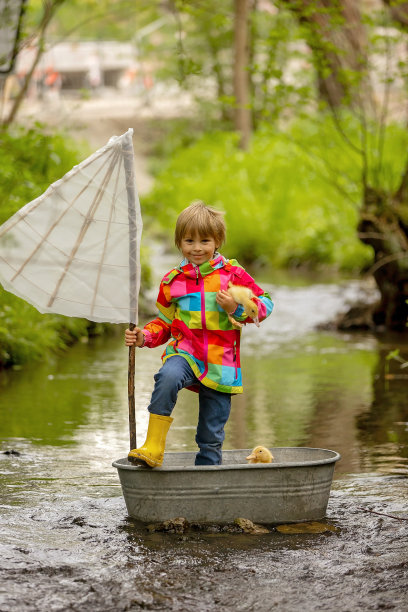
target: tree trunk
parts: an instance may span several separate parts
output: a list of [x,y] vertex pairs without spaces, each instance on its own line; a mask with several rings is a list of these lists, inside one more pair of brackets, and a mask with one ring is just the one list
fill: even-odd
[[7,126],[11,124],[14,121],[26,94],[35,70],[44,51],[46,32],[49,25],[57,10],[66,0],[43,0],[43,12],[38,29],[37,50],[32,66],[26,75],[23,84],[19,93],[15,99],[11,109],[7,118],[4,119],[2,125]]
[[[257,96],[257,88],[255,84],[254,77],[256,70],[255,61],[256,63],[256,44],[258,36],[255,19],[251,19],[249,25],[248,59],[248,78],[249,96],[252,103],[251,106],[251,126],[254,131],[256,131],[258,126],[258,121],[256,104]],[[258,0],[252,0],[252,8],[253,14],[256,14],[258,10]]]
[[[358,8],[358,3],[353,0],[279,0],[296,15],[299,22],[305,25],[308,33],[307,41],[313,52],[318,73],[320,93],[327,101],[335,117],[337,113],[337,107],[347,103],[351,106],[357,106],[362,114],[366,101],[368,89],[365,74],[367,68],[366,55],[366,38]],[[358,228],[358,236],[362,242],[372,247],[374,252],[374,264],[370,270],[380,291],[380,300],[373,311],[372,320],[374,326],[382,326],[390,330],[406,331],[408,317],[408,160],[399,187],[394,193],[384,191],[367,183],[367,172],[363,171],[362,182],[364,193]],[[394,5],[392,1],[383,0],[393,11],[393,17],[402,25],[408,25],[408,1]],[[351,70],[352,80],[344,76],[344,70]],[[360,75],[357,84],[350,82]]]
[[235,107],[235,128],[240,134],[240,147],[245,150],[248,148],[251,132],[251,119],[248,66],[249,66],[248,44],[249,32],[248,22],[249,14],[249,0],[235,0],[234,50],[234,85]]
[[370,271],[373,275],[381,295],[380,300],[373,311],[373,325],[382,326],[389,330],[406,331],[408,319],[408,191],[408,166],[400,187],[394,195],[369,187],[365,188],[364,202],[358,227],[359,237],[363,243],[370,245],[374,251],[374,263]]
[[220,103],[222,121],[227,122],[232,122],[231,110],[227,106],[224,99],[226,97],[225,82],[226,81],[219,58],[219,50],[216,43],[209,33],[208,42],[211,58],[212,56],[212,69],[216,78],[217,90],[217,98]]
[[404,2],[400,0],[397,4],[394,0],[383,0],[384,4],[389,7],[390,13],[393,20],[401,25],[404,29],[408,29],[408,2]]
[[[300,24],[306,26],[307,33],[306,40],[313,53],[315,66],[317,72],[318,90],[321,97],[333,108],[346,104],[352,106],[356,93],[355,76],[359,77],[357,81],[364,79],[366,68],[366,34],[362,22],[357,2],[353,0],[280,0],[281,4],[292,10]],[[354,76],[350,79],[347,75],[350,71]]]

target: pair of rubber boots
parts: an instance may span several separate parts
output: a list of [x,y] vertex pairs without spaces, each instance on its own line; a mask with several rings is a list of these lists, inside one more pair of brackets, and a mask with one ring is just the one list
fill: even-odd
[[173,421],[171,417],[150,413],[148,429],[145,442],[142,447],[130,451],[127,458],[130,462],[139,464],[153,468],[158,467],[162,465],[167,434],[170,426]]

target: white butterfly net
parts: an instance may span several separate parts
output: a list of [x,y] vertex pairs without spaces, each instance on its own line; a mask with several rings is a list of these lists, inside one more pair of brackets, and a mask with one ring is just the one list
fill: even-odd
[[140,244],[142,225],[139,201],[135,185],[132,137],[133,129],[112,139],[103,147],[50,186],[45,193],[22,208],[0,227],[0,280],[5,289],[26,300],[43,313],[57,313],[73,317],[82,317],[93,321],[119,323],[126,322],[137,323],[138,297],[140,282]]

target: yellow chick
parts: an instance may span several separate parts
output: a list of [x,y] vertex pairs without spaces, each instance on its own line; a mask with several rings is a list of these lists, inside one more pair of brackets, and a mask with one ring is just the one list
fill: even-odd
[[253,449],[251,453],[246,459],[249,463],[253,464],[258,463],[271,463],[274,458],[271,452],[266,448],[262,446],[258,446]]
[[[256,297],[250,288],[242,286],[234,285],[229,281],[228,291],[235,301],[243,306],[246,314],[253,319],[254,323],[259,327],[258,311],[258,307],[255,303],[252,298]],[[228,314],[228,318],[234,327],[242,328],[244,324],[238,321],[230,314]]]

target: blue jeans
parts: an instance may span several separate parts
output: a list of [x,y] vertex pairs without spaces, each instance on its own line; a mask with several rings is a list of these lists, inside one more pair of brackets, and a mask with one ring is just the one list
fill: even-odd
[[196,456],[195,465],[218,465],[222,463],[222,446],[225,436],[224,427],[229,417],[231,405],[231,394],[219,392],[208,387],[199,382],[186,359],[178,355],[168,358],[154,377],[155,385],[148,409],[150,413],[170,416],[175,405],[179,390],[192,385],[199,385],[199,416],[195,441],[200,449]]

